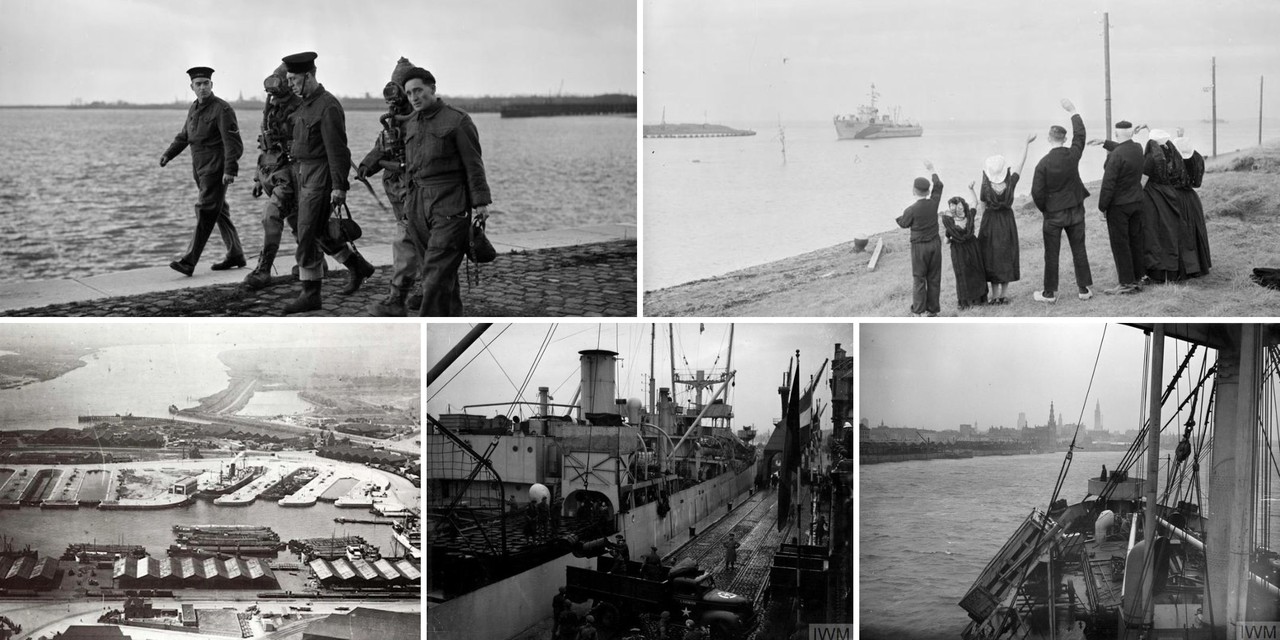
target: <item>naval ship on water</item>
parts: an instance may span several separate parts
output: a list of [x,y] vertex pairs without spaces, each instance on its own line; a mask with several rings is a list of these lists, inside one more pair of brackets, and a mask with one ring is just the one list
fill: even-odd
[[[1135,325],[1148,334],[1143,428],[1116,467],[1092,472],[1086,496],[1073,504],[1058,495],[1070,466],[1074,441],[1060,470],[1056,488],[1045,509],[1030,513],[980,574],[959,604],[971,618],[962,638],[1147,639],[1276,638],[1280,621],[1280,537],[1272,538],[1280,513],[1272,511],[1280,472],[1276,455],[1280,424],[1274,401],[1280,386],[1280,325]],[[1166,337],[1185,352],[1176,369],[1165,366]]]
[[[487,634],[469,622],[508,617],[503,631],[487,630],[494,637],[510,637],[548,615],[539,612],[565,581],[566,569],[604,552],[616,534],[623,534],[634,560],[655,546],[665,550],[692,536],[694,524],[717,510],[747,498],[758,479],[757,451],[732,431],[733,407],[723,400],[732,379],[732,327],[723,369],[671,372],[674,383],[691,388],[692,405],[679,406],[668,388],[650,389],[648,405],[637,399],[615,399],[615,352],[601,349],[580,350],[580,389],[570,404],[553,403],[547,387],[540,387],[531,419],[512,421],[500,415],[492,419],[466,413],[430,415],[426,446],[427,492],[429,633],[449,633],[451,622],[467,621],[471,633]],[[428,386],[479,334],[458,345],[428,372]],[[546,496],[550,513],[534,522],[530,501]],[[725,607],[742,598],[729,592],[712,592]],[[512,406],[511,401],[471,407]]]
[[904,137],[920,137],[923,133],[923,127],[917,124],[902,120],[895,111],[895,115],[881,114],[876,106],[876,101],[879,96],[872,83],[870,95],[870,104],[859,106],[857,114],[844,116],[838,115],[834,116],[833,121],[839,140],[856,139],[874,139]]

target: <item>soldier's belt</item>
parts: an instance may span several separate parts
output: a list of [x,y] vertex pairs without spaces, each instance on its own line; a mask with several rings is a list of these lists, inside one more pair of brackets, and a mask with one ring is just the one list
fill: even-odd
[[461,171],[457,171],[425,177],[412,177],[412,184],[422,187],[444,187],[465,184],[465,173]]

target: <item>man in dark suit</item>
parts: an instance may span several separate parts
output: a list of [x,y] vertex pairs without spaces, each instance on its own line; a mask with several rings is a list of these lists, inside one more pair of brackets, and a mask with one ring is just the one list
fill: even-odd
[[1115,124],[1115,140],[1102,143],[1108,151],[1098,205],[1106,220],[1111,248],[1115,262],[1119,286],[1104,291],[1109,294],[1128,294],[1140,292],[1139,280],[1146,271],[1143,255],[1142,194],[1141,178],[1143,173],[1144,155],[1142,146],[1132,140],[1135,130],[1129,121],[1121,121]]
[[903,215],[896,220],[899,227],[911,229],[910,236],[913,283],[913,301],[911,312],[916,315],[926,314],[930,317],[936,317],[940,310],[941,252],[941,242],[938,232],[938,209],[940,204],[943,186],[931,162],[925,160],[925,166],[932,176],[932,191],[928,180],[922,177],[915,178],[913,186],[913,194],[918,200],[905,209]]
[[1033,294],[1034,300],[1051,303],[1056,302],[1061,234],[1065,229],[1072,254],[1078,295],[1081,300],[1090,300],[1092,282],[1085,241],[1085,215],[1083,201],[1089,195],[1080,178],[1078,165],[1085,146],[1085,127],[1071,100],[1063,98],[1060,105],[1071,115],[1073,134],[1070,147],[1066,146],[1066,130],[1056,124],[1049,129],[1049,142],[1056,145],[1035,167],[1032,189],[1033,201],[1044,216],[1043,229],[1045,256],[1044,289]]

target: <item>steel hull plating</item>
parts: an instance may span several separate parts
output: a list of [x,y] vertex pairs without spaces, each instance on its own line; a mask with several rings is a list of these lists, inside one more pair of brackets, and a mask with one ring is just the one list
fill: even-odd
[[[565,581],[565,566],[591,567],[595,561],[568,554],[430,608],[429,635],[436,640],[448,640],[468,638],[510,638],[551,615],[551,598]],[[755,464],[739,473],[726,473],[708,481],[673,494],[669,501],[671,509],[664,518],[658,518],[656,501],[618,515],[619,528],[635,556],[653,546],[668,551],[685,542],[702,522],[710,523],[724,514],[729,503],[737,504],[754,484]],[[495,608],[493,602],[503,602],[511,605]]]
[[899,126],[876,124],[839,122],[835,124],[839,140],[856,139],[877,139],[903,137],[920,137],[923,133],[923,128],[919,126]]

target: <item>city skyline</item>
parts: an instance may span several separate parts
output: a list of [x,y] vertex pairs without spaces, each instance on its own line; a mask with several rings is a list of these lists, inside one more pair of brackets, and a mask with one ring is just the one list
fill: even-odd
[[[1107,430],[1116,434],[1138,428],[1143,407],[1143,359],[1145,339],[1143,331],[1123,325],[1002,323],[998,324],[952,324],[921,326],[905,324],[865,324],[861,326],[861,419],[866,418],[872,427],[881,423],[911,428],[946,426],[951,429],[975,420],[981,425],[1014,427],[1019,411],[1027,414],[1028,426],[1044,425],[1050,401],[1062,412],[1064,422],[1088,424],[1096,401],[1106,408]],[[1187,343],[1169,339],[1166,344],[1165,375],[1170,376],[1188,349]],[[1189,377],[1198,377],[1201,358],[1198,354],[1178,391],[1185,393]],[[1099,346],[1105,328],[1106,339],[1099,354]]]

